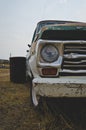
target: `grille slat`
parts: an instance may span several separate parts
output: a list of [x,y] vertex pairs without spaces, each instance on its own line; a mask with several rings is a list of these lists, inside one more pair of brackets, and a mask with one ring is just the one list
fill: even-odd
[[86,70],[86,65],[64,65],[64,69],[77,70]]
[[86,46],[68,46],[64,48],[67,49],[72,49],[70,48],[75,49],[81,48],[82,49],[86,49]]
[[77,62],[71,61],[64,61],[64,64],[67,65],[86,65],[86,60],[82,60],[80,61],[75,61]]
[[70,59],[71,62],[71,59],[77,59],[75,60],[79,59],[79,61],[81,57],[81,59],[84,58],[86,59],[86,54],[81,54],[71,53],[67,53],[69,54],[65,54],[64,57],[65,58],[67,59],[65,60]]
[[79,49],[65,49],[64,53],[66,54],[71,53],[75,53],[82,54],[86,54],[86,48],[81,49],[83,48]]
[[[83,43],[79,42],[77,43],[65,43],[64,46],[64,51],[63,60],[62,69],[64,74],[67,73],[70,75],[72,74],[73,75],[77,74],[78,76],[78,72],[82,75],[86,75],[86,43],[85,42]],[[65,70],[67,71],[64,71]]]

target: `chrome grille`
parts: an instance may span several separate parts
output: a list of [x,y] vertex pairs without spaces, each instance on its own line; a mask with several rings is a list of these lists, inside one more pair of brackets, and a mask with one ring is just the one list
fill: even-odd
[[86,75],[86,42],[78,42],[76,43],[72,42],[74,43],[65,43],[64,46],[63,62],[62,67],[62,71],[64,75],[75,75],[73,76],[77,75],[81,75],[79,76],[84,75]]

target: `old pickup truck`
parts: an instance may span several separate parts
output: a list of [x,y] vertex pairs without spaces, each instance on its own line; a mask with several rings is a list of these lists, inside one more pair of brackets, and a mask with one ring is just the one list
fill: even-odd
[[65,21],[45,20],[47,21],[42,21],[38,23],[34,33],[31,45],[26,57],[27,73],[26,71],[27,76],[30,81],[30,85],[31,85],[30,89],[31,99],[34,106],[38,106],[40,97],[62,97],[73,98],[71,97],[79,98],[86,97],[86,23],[69,21]]

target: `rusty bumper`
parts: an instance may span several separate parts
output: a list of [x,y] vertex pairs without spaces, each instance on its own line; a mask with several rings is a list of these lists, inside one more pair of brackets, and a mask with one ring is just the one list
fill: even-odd
[[85,76],[83,77],[69,77],[53,78],[34,78],[33,81],[33,86],[36,93],[36,95],[51,97],[86,97],[86,78]]

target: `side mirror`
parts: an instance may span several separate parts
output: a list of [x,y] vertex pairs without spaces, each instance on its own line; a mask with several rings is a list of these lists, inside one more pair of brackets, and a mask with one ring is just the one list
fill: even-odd
[[29,50],[26,50],[26,52],[29,52]]
[[29,49],[30,47],[32,46],[28,44]]

